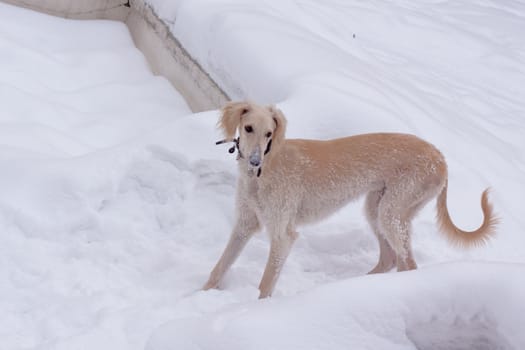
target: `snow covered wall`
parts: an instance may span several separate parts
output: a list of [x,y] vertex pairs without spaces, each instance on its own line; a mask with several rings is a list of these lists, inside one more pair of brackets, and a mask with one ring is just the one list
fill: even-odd
[[173,35],[164,22],[160,20],[147,1],[141,0],[124,1],[120,0],[48,0],[44,1],[36,0],[2,0],[4,2],[61,17],[79,19],[106,19],[122,21],[128,26],[136,46],[141,50],[147,59],[154,73],[166,77],[183,96],[192,110],[196,112],[218,108],[228,100],[228,96],[222,90],[190,55]]
[[50,14],[56,16],[68,18],[85,19],[103,19],[124,20],[128,11],[127,4],[130,2],[126,0],[2,0],[3,2],[32,9],[41,12]]

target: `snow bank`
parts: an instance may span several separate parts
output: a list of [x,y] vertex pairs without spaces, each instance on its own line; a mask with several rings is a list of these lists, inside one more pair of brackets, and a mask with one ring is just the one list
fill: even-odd
[[152,75],[142,54],[135,48],[125,25],[119,22],[103,21],[68,21],[27,11],[6,5],[2,5],[0,26],[2,55],[0,55],[0,85],[2,100],[1,120],[8,128],[3,139],[5,144],[52,155],[80,155],[98,148],[112,146],[162,125],[177,115],[190,113],[184,101],[170,86],[166,80]]
[[[104,348],[109,338],[113,339],[113,348],[129,349],[131,344],[137,348],[136,342],[128,339],[126,311],[150,298],[137,287],[167,258],[153,247],[158,244],[173,252],[163,233],[182,221],[176,219],[181,215],[181,200],[191,183],[213,170],[187,161],[183,155],[158,146],[150,149],[151,141],[136,141],[161,128],[177,128],[173,122],[190,112],[183,100],[164,79],[152,75],[142,55],[135,48],[126,27],[121,23],[101,21],[81,22],[63,20],[0,4],[0,184],[0,287],[0,325],[3,348],[79,348],[91,345],[95,348]],[[151,208],[158,208],[158,216],[150,216]],[[172,187],[177,178],[182,188]],[[146,257],[150,254],[155,257],[154,262]]]
[[268,300],[257,303],[241,303],[227,307],[206,316],[170,322],[158,330],[148,343],[147,350],[193,349],[400,349],[520,349],[525,343],[525,335],[520,331],[524,320],[525,305],[521,299],[525,289],[524,264],[513,264],[456,263],[439,265],[407,273],[366,276],[328,284],[293,297]]

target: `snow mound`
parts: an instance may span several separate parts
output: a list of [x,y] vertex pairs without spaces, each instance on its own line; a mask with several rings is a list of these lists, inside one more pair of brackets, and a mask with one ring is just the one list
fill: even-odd
[[240,303],[225,307],[209,315],[168,323],[154,333],[148,343],[147,350],[192,349],[359,349],[446,349],[450,350],[485,349],[509,350],[522,348],[525,343],[525,336],[521,330],[525,317],[525,304],[521,301],[525,288],[525,264],[449,263],[406,273],[364,276],[324,285],[291,297],[267,300],[256,303]]

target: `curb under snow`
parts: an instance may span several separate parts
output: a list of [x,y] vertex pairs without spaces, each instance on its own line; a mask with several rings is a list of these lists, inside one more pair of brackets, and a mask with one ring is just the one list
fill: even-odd
[[184,98],[193,112],[198,112],[218,108],[230,99],[202,67],[196,62],[173,35],[167,26],[158,16],[145,0],[98,0],[94,1],[86,0],[0,0],[4,2],[61,17],[75,19],[105,19],[121,21],[127,25],[136,46],[145,56],[154,74],[165,76]]

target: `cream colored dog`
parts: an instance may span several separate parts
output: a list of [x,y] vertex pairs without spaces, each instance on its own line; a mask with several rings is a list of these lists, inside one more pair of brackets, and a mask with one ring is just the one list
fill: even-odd
[[297,237],[296,226],[321,220],[362,195],[366,195],[366,216],[379,243],[379,262],[369,273],[387,272],[396,265],[398,272],[417,268],[411,249],[411,220],[426,203],[437,196],[437,219],[440,229],[452,243],[463,246],[471,246],[483,243],[494,233],[497,221],[487,197],[488,189],[483,192],[481,202],[484,217],[482,225],[474,232],[465,232],[456,227],[451,220],[446,204],[447,188],[447,166],[443,155],[432,145],[412,135],[389,133],[366,134],[326,141],[295,139],[285,140],[286,120],[282,112],[274,107],[265,107],[247,102],[228,103],[223,109],[218,125],[224,132],[227,141],[235,141],[238,152],[239,175],[236,200],[236,223],[226,248],[204,287],[208,289],[217,287],[226,272],[238,256],[250,237],[264,225],[271,238],[270,254],[259,286],[260,298],[270,296],[294,241]]

